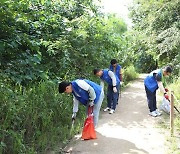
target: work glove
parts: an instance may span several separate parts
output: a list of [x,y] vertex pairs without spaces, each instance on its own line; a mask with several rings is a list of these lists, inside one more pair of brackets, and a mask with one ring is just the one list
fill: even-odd
[[76,112],[73,112],[72,117],[72,121],[76,119]]
[[89,105],[90,107],[94,106],[94,101],[90,100],[92,101],[89,101]]
[[117,93],[117,88],[115,87],[113,87],[113,92],[116,93]]
[[169,98],[168,94],[165,93],[164,96],[168,101],[169,99]]
[[169,91],[166,87],[165,90],[165,92],[168,92]]

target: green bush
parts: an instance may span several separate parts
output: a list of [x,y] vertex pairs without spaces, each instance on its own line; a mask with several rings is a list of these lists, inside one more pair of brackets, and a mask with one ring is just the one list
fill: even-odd
[[[54,147],[55,145],[60,144],[63,146],[78,132],[79,132],[84,121],[85,115],[85,110],[83,106],[84,105],[80,105],[78,114],[74,129],[72,133],[70,133],[71,127],[72,101],[72,95],[62,94],[58,94],[58,88],[57,84],[51,81],[43,81],[33,85],[34,86],[24,89],[19,85],[11,86],[11,85],[6,78],[1,77],[0,80],[0,118],[0,153],[31,153],[44,152],[50,148]],[[126,83],[131,80],[137,77],[137,75],[133,66],[130,66],[124,70],[124,80]]]
[[84,111],[83,109],[79,111],[78,116],[79,117],[76,122],[75,130],[71,135],[70,132],[71,125],[72,103],[72,97],[62,94],[63,95],[58,94],[57,85],[51,82],[42,82],[26,90],[23,95],[19,93],[18,89],[11,90],[7,86],[1,84],[0,93],[0,106],[1,104],[0,113],[0,120],[1,124],[0,135],[0,153],[27,153],[31,152],[34,153],[38,151],[45,151],[47,148],[52,147],[58,142],[62,143],[62,146],[76,133],[78,132],[83,121],[82,118],[84,118]]
[[138,73],[136,72],[135,67],[131,65],[131,66],[128,67],[123,70],[123,80],[125,83],[125,84],[130,81],[136,79],[138,77]]
[[[180,78],[176,79],[169,87],[169,89],[174,91],[175,101],[175,105],[180,111]],[[177,117],[175,120],[176,129],[179,131],[180,131],[180,118]]]

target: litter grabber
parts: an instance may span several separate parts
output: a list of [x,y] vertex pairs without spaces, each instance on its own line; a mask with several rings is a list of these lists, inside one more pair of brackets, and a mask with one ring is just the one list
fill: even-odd
[[[170,114],[170,100],[164,97],[162,101],[162,103],[160,107],[160,109],[169,114]],[[175,105],[174,108],[180,115],[180,112]]]
[[70,136],[71,136],[74,129],[74,127],[75,119],[72,119],[72,122],[70,132]]
[[180,115],[180,112],[175,105],[174,108]]
[[[175,105],[174,108],[180,115],[180,112]],[[174,99],[175,97],[176,102],[180,103],[174,95],[173,93]]]
[[[174,106],[174,108],[180,115],[180,111],[178,110],[176,106]],[[169,102],[171,101],[169,100],[168,100]]]

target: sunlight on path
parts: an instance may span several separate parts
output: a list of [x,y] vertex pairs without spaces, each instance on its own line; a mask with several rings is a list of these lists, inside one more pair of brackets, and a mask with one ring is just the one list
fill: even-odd
[[135,81],[123,92],[122,91],[122,96],[117,107],[116,113],[111,115],[101,112],[101,117],[99,121],[99,125],[97,129],[97,135],[98,139],[94,140],[83,141],[79,141],[74,145],[68,146],[70,153],[75,154],[166,154],[165,138],[163,130],[156,128],[156,123],[161,117],[154,118],[149,116],[143,82],[143,77],[139,77],[141,78]]

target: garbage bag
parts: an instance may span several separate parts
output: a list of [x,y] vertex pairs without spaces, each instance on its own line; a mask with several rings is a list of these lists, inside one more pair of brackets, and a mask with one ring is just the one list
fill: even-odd
[[88,111],[88,116],[85,121],[84,124],[83,130],[82,133],[82,137],[81,138],[85,140],[94,139],[96,139],[96,133],[94,127],[93,115],[91,111],[90,110],[89,108]]
[[170,114],[170,103],[164,96],[162,102],[160,106],[160,110],[161,110],[167,113],[168,114]]

